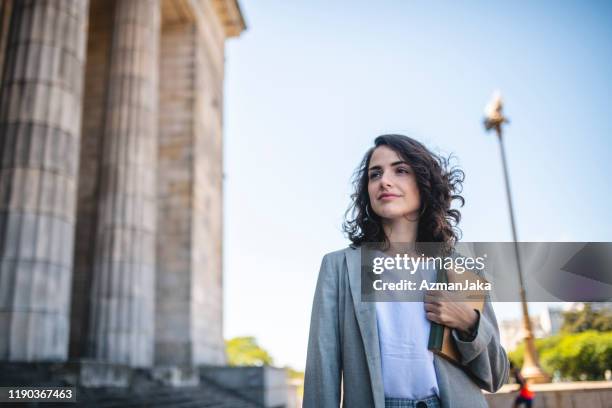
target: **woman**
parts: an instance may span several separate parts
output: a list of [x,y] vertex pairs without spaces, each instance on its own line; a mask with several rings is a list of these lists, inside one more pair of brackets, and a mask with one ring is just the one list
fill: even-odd
[[[389,303],[361,301],[361,246],[368,242],[400,243],[435,242],[450,250],[458,239],[459,210],[449,208],[453,200],[464,201],[459,194],[464,172],[448,166],[448,160],[435,155],[418,141],[402,135],[384,135],[375,138],[375,144],[365,155],[355,175],[353,201],[343,228],[352,242],[348,248],[325,255],[321,264],[312,311],[305,376],[304,407],[328,408],[341,406],[348,407],[419,407],[487,407],[481,388],[494,393],[506,381],[508,373],[508,359],[499,341],[499,333],[494,313],[488,298],[481,313],[460,302],[440,302],[440,293],[429,293],[422,302],[403,302]],[[431,321],[450,327],[461,358],[458,366],[426,350]]]
[[534,392],[530,390],[528,385],[525,379],[520,372],[520,368],[513,366],[512,362],[510,362],[510,370],[514,377],[517,384],[519,384],[519,393],[516,398],[513,405],[514,408],[517,408],[523,405],[527,408],[531,408],[535,394]]

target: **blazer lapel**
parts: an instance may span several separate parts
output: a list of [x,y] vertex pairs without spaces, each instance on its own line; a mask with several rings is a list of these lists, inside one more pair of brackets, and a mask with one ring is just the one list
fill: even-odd
[[375,302],[361,302],[361,247],[356,249],[350,248],[346,250],[346,258],[348,270],[349,284],[354,304],[355,312],[363,342],[370,376],[372,391],[376,408],[384,408],[384,390],[382,381],[381,360],[377,324]]

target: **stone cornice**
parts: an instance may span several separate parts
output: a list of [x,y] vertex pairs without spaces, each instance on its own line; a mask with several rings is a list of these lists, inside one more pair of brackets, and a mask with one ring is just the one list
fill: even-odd
[[223,28],[223,32],[226,38],[239,36],[246,28],[246,24],[237,0],[162,0],[162,16],[163,24],[179,24],[195,20],[197,12],[194,8],[200,9],[204,8],[202,2],[209,1],[215,11],[220,22]]
[[213,0],[213,5],[218,14],[219,18],[223,25],[226,37],[235,37],[240,35],[246,28],[246,24],[237,0]]

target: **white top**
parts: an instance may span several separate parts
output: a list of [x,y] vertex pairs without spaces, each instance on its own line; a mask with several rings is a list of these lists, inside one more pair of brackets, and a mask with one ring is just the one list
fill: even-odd
[[[425,317],[424,305],[422,301],[398,302],[376,302],[377,325],[380,347],[384,391],[385,397],[396,398],[421,399],[434,395],[439,395],[438,385],[433,362],[433,354],[427,347],[431,323]],[[426,270],[420,269],[417,273],[429,281],[435,281],[435,270]]]

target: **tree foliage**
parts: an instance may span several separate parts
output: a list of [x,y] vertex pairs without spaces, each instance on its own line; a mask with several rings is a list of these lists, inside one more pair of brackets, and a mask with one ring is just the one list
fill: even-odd
[[603,379],[605,371],[612,368],[612,331],[608,332],[598,332],[593,330],[589,330],[576,334],[563,336],[555,348],[551,349],[544,349],[542,352],[542,360],[545,361],[547,366],[560,372],[562,378],[577,380],[577,379],[594,380]]
[[[542,368],[548,373],[557,375],[565,380],[597,380],[604,379],[605,371],[612,368],[612,331],[604,332],[590,330],[579,333],[564,333],[535,341],[536,349],[539,355]],[[524,344],[520,344],[514,351],[509,353],[509,358],[516,366],[521,367],[523,363]]]
[[[548,349],[553,349],[558,344],[561,339],[560,335],[534,340],[537,353],[541,356],[543,350]],[[524,359],[524,350],[525,346],[524,342],[520,342],[514,350],[508,353],[508,357],[513,363],[516,367],[522,367]],[[545,369],[545,371],[551,372],[550,371]]]
[[291,379],[299,379],[303,380],[304,376],[304,372],[297,370],[294,369],[288,366],[285,367],[288,377]]
[[264,349],[259,346],[255,338],[250,336],[245,337],[236,337],[225,341],[227,357],[229,366],[254,366],[271,365],[273,364],[273,360],[270,354]]
[[585,302],[583,310],[569,311],[563,313],[563,323],[560,331],[571,333],[578,333],[590,330],[601,331],[601,332],[612,331],[612,310],[607,309],[593,310],[591,304]]

